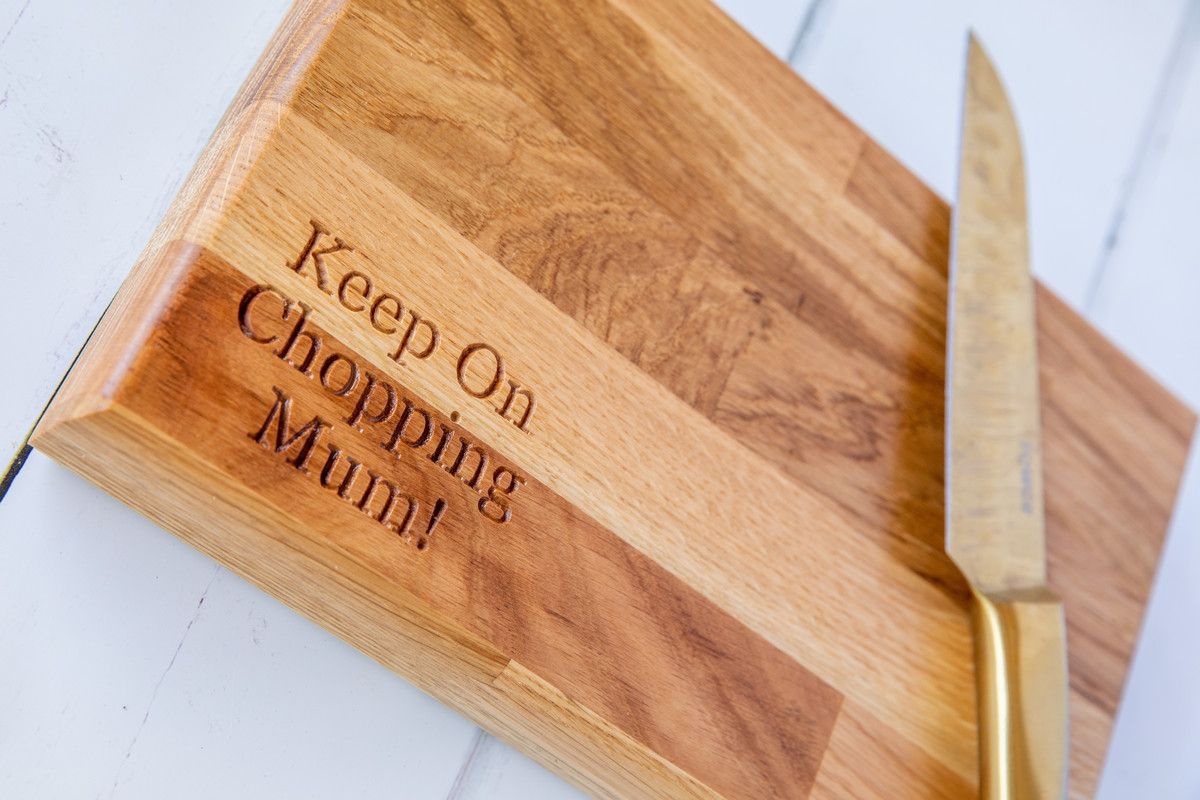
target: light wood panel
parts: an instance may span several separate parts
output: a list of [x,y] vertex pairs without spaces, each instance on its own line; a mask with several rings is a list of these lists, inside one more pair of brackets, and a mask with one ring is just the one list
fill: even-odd
[[[963,583],[942,553],[942,374],[948,210],[929,191],[713,9],[701,4],[363,3],[298,7],[231,110],[193,177],[37,432],[38,445],[594,793],[622,795],[959,796],[975,782],[973,685]],[[1046,292],[1040,303],[1051,576],[1066,601],[1071,629],[1076,793],[1092,791],[1194,417]]]

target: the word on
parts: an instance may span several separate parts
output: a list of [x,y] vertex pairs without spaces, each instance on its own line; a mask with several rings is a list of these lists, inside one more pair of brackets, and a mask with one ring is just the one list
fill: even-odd
[[[311,230],[297,257],[285,266],[299,275],[311,278],[319,290],[335,298],[344,311],[360,315],[374,330],[391,338],[393,342],[388,348],[388,357],[403,366],[406,357],[425,361],[438,353],[442,341],[440,325],[405,302],[397,292],[386,290],[362,268],[349,268],[346,262],[357,250],[342,238],[334,236],[316,219],[310,221]],[[455,360],[455,374],[461,388],[472,397],[497,403],[492,409],[522,431],[528,431],[536,406],[535,392],[509,376],[504,359],[497,349],[488,344],[476,342],[464,347]],[[330,259],[336,253],[344,260]]]

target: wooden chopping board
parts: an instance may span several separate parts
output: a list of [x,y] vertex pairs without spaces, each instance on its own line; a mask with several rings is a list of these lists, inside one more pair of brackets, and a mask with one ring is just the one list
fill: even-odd
[[[964,797],[974,792],[975,720],[966,587],[942,552],[942,393],[948,214],[946,205],[716,9],[696,0],[582,2],[303,2],[289,15],[36,432],[34,444],[592,793],[625,796]],[[1072,795],[1093,792],[1195,417],[1048,292],[1039,292],[1050,577],[1067,604],[1071,669]]]

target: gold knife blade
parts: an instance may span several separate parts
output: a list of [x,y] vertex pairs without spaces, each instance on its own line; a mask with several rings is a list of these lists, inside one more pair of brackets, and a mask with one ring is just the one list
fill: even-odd
[[946,422],[946,550],[972,585],[980,736],[980,794],[989,800],[1064,797],[1066,788],[1067,744],[1065,634],[1061,602],[1047,589],[1034,285],[1029,269],[1024,167],[1018,128],[1003,86],[986,53],[972,33],[968,42],[958,194],[955,207],[948,322]]

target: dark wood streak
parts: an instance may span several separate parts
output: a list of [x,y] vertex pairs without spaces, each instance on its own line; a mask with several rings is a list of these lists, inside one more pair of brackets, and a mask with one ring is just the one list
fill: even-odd
[[[374,442],[387,432],[368,423],[359,437],[344,422],[351,397],[336,397],[264,344],[248,339],[237,323],[239,301],[250,284],[231,267],[203,250],[120,388],[115,399],[266,499],[303,518],[338,551],[440,611],[505,654],[707,784],[731,796],[808,795],[840,708],[841,695],[670,573],[531,478],[522,490],[520,511],[508,525],[496,525],[462,508],[477,497],[470,487],[426,459],[405,452],[396,460]],[[271,403],[275,386],[292,398],[293,429],[315,415],[330,422],[330,435],[368,469],[384,474],[417,497],[445,496],[448,506],[430,551],[418,555],[395,535],[247,435]],[[320,337],[325,350],[368,363],[319,326],[322,309],[311,311],[307,330]],[[449,419],[422,402],[440,426],[454,426]],[[209,334],[204,348],[191,349],[197,330]]]

